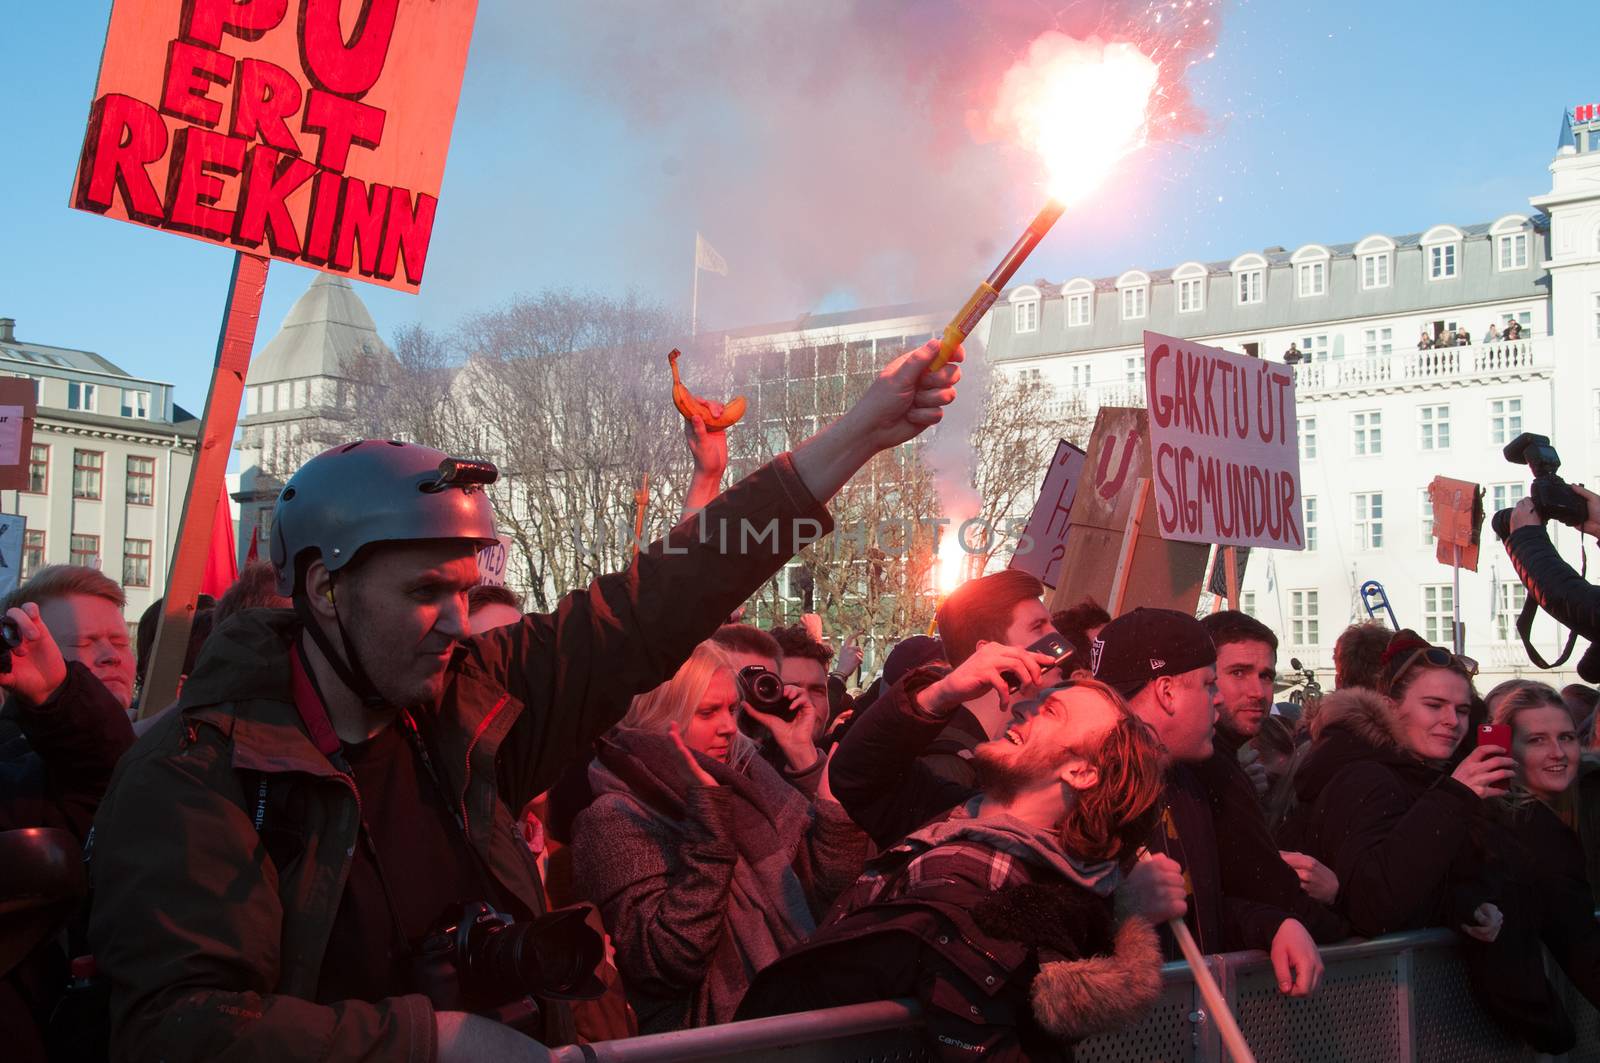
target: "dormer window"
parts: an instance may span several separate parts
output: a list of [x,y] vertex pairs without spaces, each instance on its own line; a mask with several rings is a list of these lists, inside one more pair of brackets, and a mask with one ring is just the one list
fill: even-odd
[[1079,278],[1068,283],[1063,289],[1068,327],[1084,327],[1092,324],[1094,291],[1093,283],[1087,279]]
[[1318,245],[1308,245],[1295,253],[1291,260],[1295,270],[1297,295],[1301,298],[1321,297],[1327,294],[1328,287],[1329,251]]
[[1266,261],[1260,254],[1246,254],[1235,260],[1230,267],[1235,279],[1236,305],[1260,304],[1263,300]]
[[1424,249],[1427,274],[1430,282],[1458,277],[1462,233],[1453,226],[1444,225],[1435,227],[1423,236],[1422,245]]
[[1523,215],[1509,215],[1502,218],[1491,227],[1491,235],[1494,241],[1496,268],[1498,272],[1526,269],[1529,263],[1529,222]]
[[1174,271],[1173,278],[1176,291],[1177,308],[1179,313],[1190,313],[1199,312],[1204,309],[1205,295],[1205,287],[1207,272],[1204,266],[1198,263],[1187,263]]
[[1040,294],[1037,288],[1029,286],[1015,290],[1010,297],[1014,309],[1015,319],[1014,330],[1017,334],[1036,332],[1039,327],[1039,316]]
[[1130,271],[1118,279],[1122,320],[1133,320],[1146,318],[1148,311],[1148,298],[1149,276],[1141,271]]
[[1385,236],[1373,235],[1357,244],[1356,253],[1360,268],[1361,290],[1387,289],[1391,284],[1394,242]]

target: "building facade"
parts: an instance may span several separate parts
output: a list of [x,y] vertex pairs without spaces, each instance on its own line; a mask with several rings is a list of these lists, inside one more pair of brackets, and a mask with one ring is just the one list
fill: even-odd
[[0,373],[35,381],[38,407],[30,453],[28,489],[0,493],[5,508],[26,518],[21,578],[47,564],[70,563],[98,568],[125,587],[128,599],[125,615],[131,624],[163,592],[189,480],[199,426],[198,419],[174,403],[171,383],[135,378],[96,353],[17,339],[15,320],[0,317]]
[[[1306,551],[1255,553],[1240,588],[1244,606],[1281,634],[1285,652],[1316,668],[1332,668],[1332,643],[1349,621],[1366,618],[1357,590],[1366,579],[1382,582],[1400,624],[1448,645],[1457,604],[1452,569],[1436,561],[1426,486],[1438,474],[1483,484],[1489,513],[1513,505],[1528,492],[1529,471],[1506,461],[1501,448],[1524,430],[1548,434],[1562,454],[1567,478],[1600,489],[1600,122],[1565,136],[1551,165],[1552,191],[1531,197],[1530,208],[1473,224],[1437,224],[1410,234],[1373,233],[1351,242],[1249,250],[1231,259],[1013,287],[992,314],[989,353],[1004,370],[1051,382],[1064,401],[1076,397],[1092,406],[1144,404],[1142,334],[1147,329],[1295,365]],[[1526,594],[1487,526],[1478,572],[1462,572],[1459,605],[1467,649],[1490,679],[1533,673],[1514,628]],[[1548,658],[1559,644],[1556,625],[1541,615],[1534,637]],[[1558,528],[1557,543],[1576,559],[1577,533]]]

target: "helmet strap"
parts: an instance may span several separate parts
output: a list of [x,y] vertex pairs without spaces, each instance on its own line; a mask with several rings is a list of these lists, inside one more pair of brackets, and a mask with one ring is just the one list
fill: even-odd
[[293,598],[294,609],[305,630],[342,683],[361,700],[364,707],[370,709],[381,709],[387,707],[387,700],[379,693],[362,664],[339,615],[337,604],[333,602],[335,624],[343,651],[338,652],[311,612],[308,596],[302,585]]

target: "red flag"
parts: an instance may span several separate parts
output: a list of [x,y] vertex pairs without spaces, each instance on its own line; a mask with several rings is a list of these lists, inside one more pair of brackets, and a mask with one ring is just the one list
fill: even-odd
[[238,574],[236,547],[228,495],[225,491],[219,493],[213,526],[212,538],[199,593],[220,597],[226,589],[236,581]]
[[256,563],[259,559],[258,549],[259,535],[259,524],[252,527],[252,534],[247,553],[246,560],[247,565]]

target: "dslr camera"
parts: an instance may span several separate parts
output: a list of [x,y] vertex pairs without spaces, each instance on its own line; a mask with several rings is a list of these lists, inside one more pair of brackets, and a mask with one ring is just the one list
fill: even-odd
[[784,692],[784,682],[778,674],[760,665],[749,665],[739,670],[736,679],[741,699],[755,710],[791,722],[798,714],[799,708]]
[[439,1010],[465,1010],[484,1016],[523,1032],[537,1035],[540,1009],[535,997],[557,1000],[598,999],[605,987],[594,971],[604,956],[603,939],[587,922],[588,905],[569,906],[520,924],[485,902],[469,902],[446,911],[412,954],[412,983]]
[[[1504,447],[1503,455],[1509,462],[1527,465],[1534,476],[1529,495],[1542,520],[1555,520],[1573,527],[1580,527],[1589,517],[1587,502],[1572,487],[1558,476],[1561,459],[1547,436],[1525,431]],[[1495,512],[1491,520],[1493,531],[1503,541],[1509,537],[1511,509]]]

